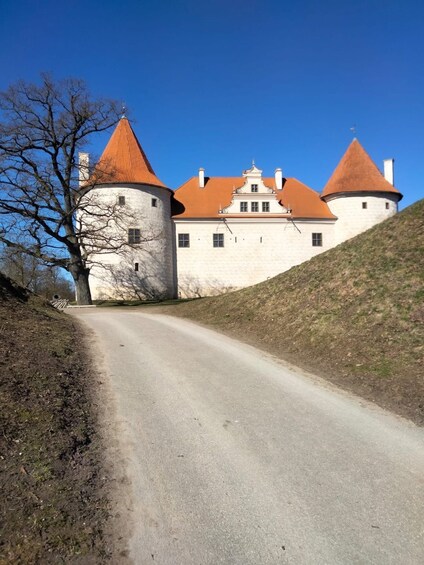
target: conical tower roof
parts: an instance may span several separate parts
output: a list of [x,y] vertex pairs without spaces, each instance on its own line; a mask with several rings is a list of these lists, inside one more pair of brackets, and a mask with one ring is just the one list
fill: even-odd
[[99,161],[96,166],[94,175],[99,184],[134,183],[139,183],[153,185],[161,187],[166,187],[156,176],[127,118],[123,116],[118,123]]
[[394,193],[398,195],[401,200],[402,194],[387,181],[357,139],[355,138],[350,145],[327,183],[321,195],[324,198],[334,194],[350,192],[379,192]]

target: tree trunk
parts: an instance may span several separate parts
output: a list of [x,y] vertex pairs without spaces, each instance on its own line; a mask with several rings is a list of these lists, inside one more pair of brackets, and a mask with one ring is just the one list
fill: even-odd
[[78,266],[71,270],[71,273],[74,280],[76,292],[76,300],[78,305],[91,305],[92,303],[91,293],[89,283],[89,269],[85,268],[81,266],[79,268]]

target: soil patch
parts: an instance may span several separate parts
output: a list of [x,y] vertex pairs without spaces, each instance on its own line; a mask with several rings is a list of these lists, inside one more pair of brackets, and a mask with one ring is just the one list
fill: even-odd
[[78,563],[91,564],[114,560],[114,539],[110,535],[108,519],[112,511],[110,493],[113,478],[105,466],[103,442],[98,430],[97,390],[98,378],[88,361],[78,325],[72,318],[55,310],[40,299],[24,291],[0,274],[0,392],[2,409],[0,413],[0,460],[1,466],[0,487],[3,494],[0,511],[1,524],[0,563]]

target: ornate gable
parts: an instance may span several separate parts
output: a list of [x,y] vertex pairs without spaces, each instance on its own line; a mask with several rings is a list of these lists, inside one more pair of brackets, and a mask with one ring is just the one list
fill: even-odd
[[288,214],[288,210],[281,205],[274,189],[267,186],[264,182],[262,176],[262,172],[253,162],[251,168],[243,172],[244,183],[241,187],[233,189],[231,203],[226,207],[219,211],[220,216],[230,215],[243,217],[248,216],[250,217],[268,215],[284,215]]

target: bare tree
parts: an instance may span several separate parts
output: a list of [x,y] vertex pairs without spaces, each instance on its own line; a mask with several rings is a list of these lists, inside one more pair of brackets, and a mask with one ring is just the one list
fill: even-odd
[[47,266],[33,256],[27,254],[16,248],[3,246],[0,250],[0,271],[23,287],[49,299],[56,295],[69,300],[73,298],[72,288],[72,284],[59,267],[51,266]]
[[[91,296],[89,284],[90,255],[117,252],[127,243],[124,216],[128,212],[91,191],[112,171],[97,171],[92,175],[85,174],[88,180],[80,186],[81,167],[78,162],[78,152],[84,148],[92,135],[106,130],[115,124],[119,117],[119,107],[116,102],[104,99],[92,100],[83,81],[70,79],[56,83],[47,75],[42,75],[41,85],[19,82],[0,94],[0,219],[0,242],[42,261],[47,265],[64,268],[71,274],[75,283],[77,302],[81,304],[91,304]],[[115,227],[122,224],[122,230],[111,229],[112,223]]]
[[27,289],[34,291],[37,286],[37,282],[40,275],[41,267],[40,261],[35,258],[24,253],[18,249],[3,247],[0,251],[0,268],[1,272],[16,282],[21,286]]

